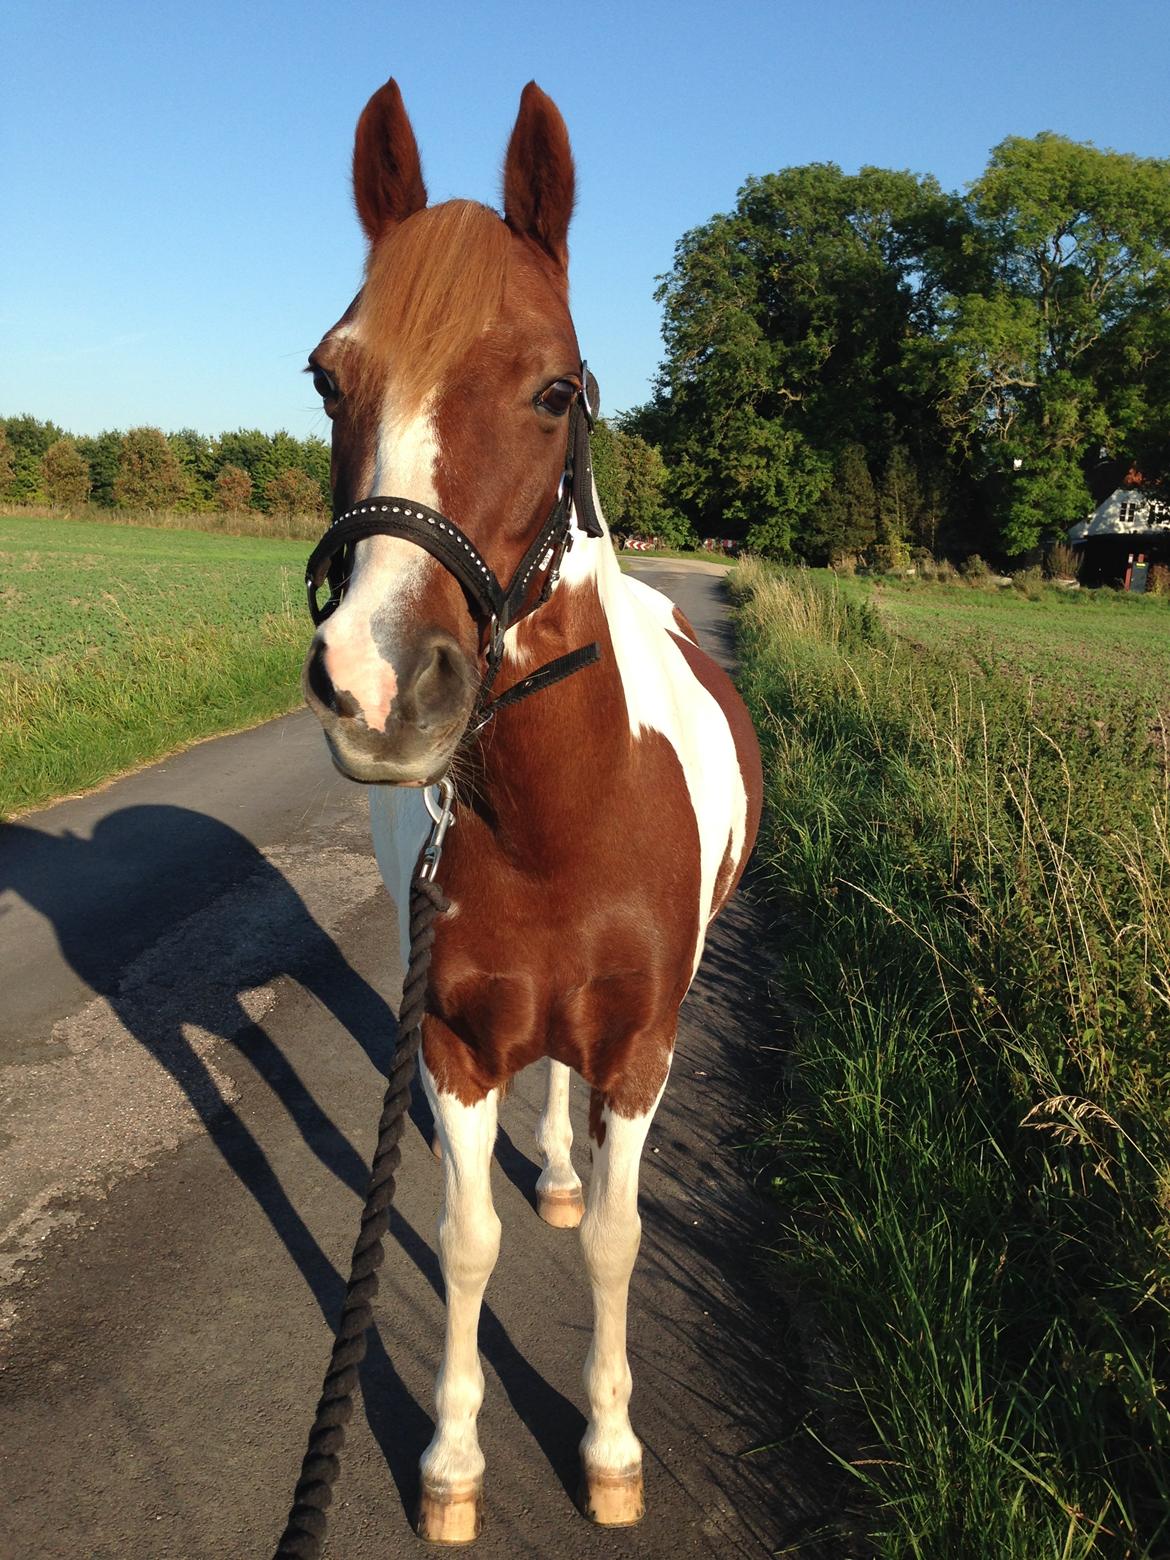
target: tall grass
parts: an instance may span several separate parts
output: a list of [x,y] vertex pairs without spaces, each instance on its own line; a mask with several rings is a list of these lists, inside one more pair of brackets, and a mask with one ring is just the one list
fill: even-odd
[[776,951],[796,1017],[787,1090],[762,1129],[774,1160],[779,1252],[816,1293],[835,1384],[825,1388],[852,1433],[863,1529],[881,1556],[1153,1559],[1170,1554],[1170,843],[1165,773],[1142,701],[1107,728],[1072,690],[1038,703],[1031,683],[988,667],[965,673],[890,634],[870,601],[810,576],[779,577],[749,563],[736,571],[744,687],[764,742],[768,812],[763,854],[781,912]]

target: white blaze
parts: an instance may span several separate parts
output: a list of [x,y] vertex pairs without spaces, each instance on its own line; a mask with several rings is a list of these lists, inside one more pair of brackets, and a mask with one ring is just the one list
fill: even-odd
[[[321,632],[325,669],[335,687],[350,694],[358,703],[369,728],[383,730],[398,686],[395,669],[384,653],[388,628],[396,618],[406,617],[420,592],[428,568],[436,566],[428,553],[404,539],[376,535],[356,544],[354,568],[342,605],[329,617]],[[373,495],[391,495],[439,508],[434,478],[440,454],[429,402],[406,419],[384,415],[378,433],[371,484]]]

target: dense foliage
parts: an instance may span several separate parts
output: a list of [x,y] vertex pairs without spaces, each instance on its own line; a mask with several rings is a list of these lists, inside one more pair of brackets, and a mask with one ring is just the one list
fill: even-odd
[[660,452],[643,438],[603,419],[598,419],[591,439],[593,471],[603,512],[612,531],[646,538],[655,537],[672,545],[685,545],[693,539],[686,521],[668,507],[666,500],[666,469]]
[[255,430],[240,430],[211,438],[189,429],[167,434],[152,426],[74,438],[52,423],[27,416],[0,418],[0,498],[22,503],[45,503],[69,509],[90,502],[102,508],[185,513],[258,510],[276,516],[322,514],[330,501],[330,457],[328,444],[314,436],[300,441],[284,431],[271,435]]
[[1104,461],[1123,475],[1133,464],[1153,483],[1170,478],[1170,162],[1097,149],[1050,133],[1003,141],[967,195],[948,194],[932,178],[871,167],[849,176],[832,164],[814,164],[747,179],[734,208],[684,235],[661,287],[666,351],[654,399],[626,422],[663,451],[669,472],[667,499],[701,533],[736,534],[773,557],[823,563],[876,546],[894,558],[910,547],[1017,558],[1064,531],[1091,507],[1088,477]]

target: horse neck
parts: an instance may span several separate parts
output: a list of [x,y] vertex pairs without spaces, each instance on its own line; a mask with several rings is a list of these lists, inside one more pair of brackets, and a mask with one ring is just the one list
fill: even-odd
[[607,536],[599,539],[578,538],[560,584],[550,600],[517,625],[498,687],[499,693],[559,656],[596,641],[601,659],[503,712],[481,738],[478,788],[499,834],[509,837],[521,827],[526,837],[563,829],[567,817],[579,817],[582,789],[617,783],[629,753],[629,725],[621,677],[613,652],[607,606],[614,589],[625,588]]

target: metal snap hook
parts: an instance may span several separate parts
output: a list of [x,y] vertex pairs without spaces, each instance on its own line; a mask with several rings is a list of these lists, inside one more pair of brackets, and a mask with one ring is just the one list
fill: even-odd
[[424,881],[433,880],[439,864],[447,831],[455,822],[454,812],[455,788],[450,776],[444,776],[437,784],[423,788],[423,800],[433,824],[430,835],[422,853],[422,864],[418,871],[419,878]]

